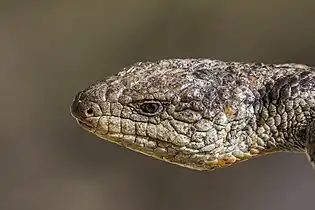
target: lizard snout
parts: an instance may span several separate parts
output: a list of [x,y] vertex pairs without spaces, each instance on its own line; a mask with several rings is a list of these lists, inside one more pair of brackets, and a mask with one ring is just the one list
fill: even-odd
[[76,96],[71,106],[71,112],[72,116],[76,119],[81,126],[90,130],[93,128],[96,128],[98,121],[101,115],[102,117],[102,112],[100,107],[97,103],[89,101],[82,99],[82,92],[81,92],[76,95]]

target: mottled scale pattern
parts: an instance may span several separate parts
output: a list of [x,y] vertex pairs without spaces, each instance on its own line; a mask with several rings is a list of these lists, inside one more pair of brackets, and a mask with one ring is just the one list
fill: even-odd
[[81,126],[88,131],[102,138],[125,147],[152,157],[185,167],[198,170],[209,170],[229,165],[261,155],[279,151],[306,152],[313,163],[315,148],[313,133],[314,129],[312,123],[315,118],[315,75],[314,68],[304,65],[292,63],[288,64],[275,64],[232,62],[227,62],[209,59],[165,59],[154,62],[139,62],[123,69],[117,74],[111,77],[100,81],[79,92],[76,96],[71,107],[71,112]]

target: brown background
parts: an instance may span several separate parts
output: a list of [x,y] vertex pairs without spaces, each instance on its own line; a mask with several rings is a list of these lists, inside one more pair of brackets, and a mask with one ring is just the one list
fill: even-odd
[[195,172],[161,162],[124,149],[97,138],[81,129],[70,116],[69,107],[75,94],[81,89],[95,81],[111,75],[125,66],[141,60],[153,60],[172,57],[205,57],[226,60],[259,61],[271,63],[293,62],[315,65],[315,1],[266,0],[262,1],[245,0],[227,1],[155,0],[77,1],[72,0],[30,1],[8,1],[0,3],[0,88],[1,92],[0,127],[1,140],[0,153],[0,210],[102,210],[106,209],[129,210],[148,209],[152,210],[173,209],[188,210],[192,209],[239,210],[279,210],[314,209],[315,172],[303,154],[275,154],[213,172]]

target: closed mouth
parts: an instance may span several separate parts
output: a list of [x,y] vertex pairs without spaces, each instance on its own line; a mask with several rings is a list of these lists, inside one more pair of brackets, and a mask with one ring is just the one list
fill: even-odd
[[94,131],[96,128],[93,126],[78,119],[77,118],[77,123],[83,128],[89,131]]

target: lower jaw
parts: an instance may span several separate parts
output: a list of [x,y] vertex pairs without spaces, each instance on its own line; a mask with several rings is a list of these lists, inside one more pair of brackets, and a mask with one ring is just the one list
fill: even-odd
[[126,141],[123,137],[123,135],[121,134],[112,135],[108,132],[105,134],[96,130],[94,134],[103,139],[110,142],[126,148],[128,149],[142,154],[156,159],[176,165],[194,170],[202,171],[203,170],[213,170],[214,166],[208,165],[203,161],[199,162],[190,161],[189,158],[182,157],[183,159],[181,160],[177,158],[176,159],[176,154],[170,154],[164,153],[166,154],[160,153],[160,154],[155,151],[154,148],[143,147],[134,143]]

